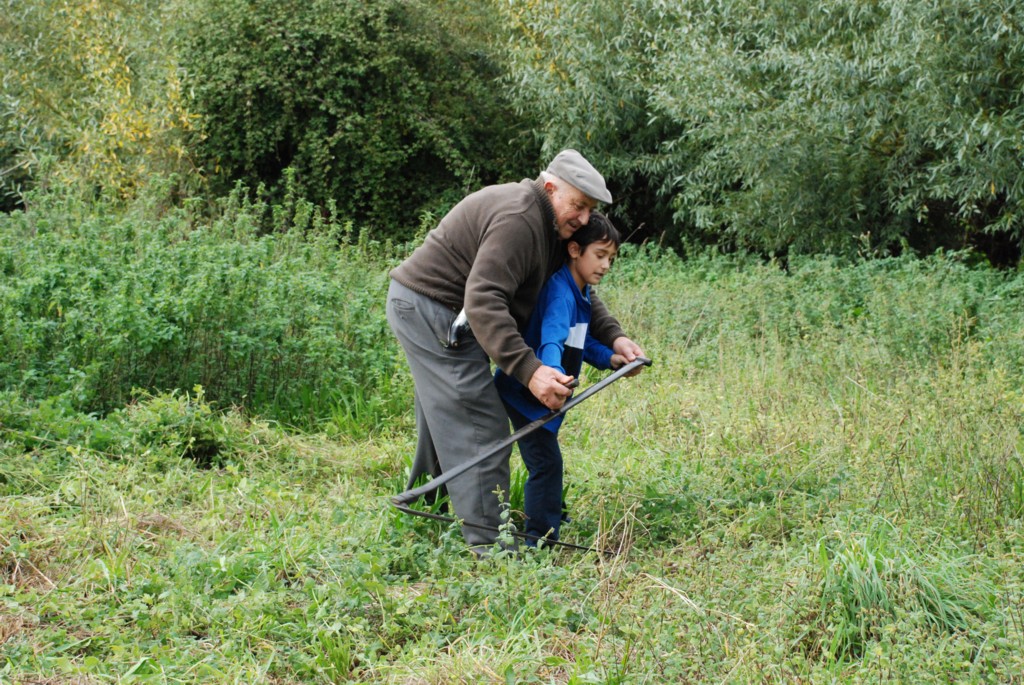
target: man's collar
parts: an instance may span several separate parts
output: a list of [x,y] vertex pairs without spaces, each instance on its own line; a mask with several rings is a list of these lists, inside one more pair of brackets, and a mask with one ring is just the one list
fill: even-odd
[[547,226],[551,230],[556,231],[554,209],[549,196],[544,187],[544,182],[542,178],[538,178],[533,181],[531,186],[537,197],[542,210],[544,220]]

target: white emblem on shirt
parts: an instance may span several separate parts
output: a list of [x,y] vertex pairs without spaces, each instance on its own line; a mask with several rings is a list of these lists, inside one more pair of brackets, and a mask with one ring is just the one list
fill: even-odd
[[564,344],[568,347],[572,347],[578,349],[583,349],[585,343],[588,325],[585,323],[577,323],[571,327],[567,338]]

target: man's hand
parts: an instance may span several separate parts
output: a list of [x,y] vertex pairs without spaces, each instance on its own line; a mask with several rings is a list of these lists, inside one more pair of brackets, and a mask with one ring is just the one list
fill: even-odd
[[[629,363],[635,361],[638,357],[645,356],[640,346],[624,335],[615,339],[612,346],[613,352],[625,359],[625,363]],[[625,375],[630,376],[634,376],[639,374],[644,367],[638,365],[637,368]]]
[[571,389],[565,386],[574,379],[573,377],[560,372],[555,368],[547,366],[542,366],[535,371],[529,382],[529,389],[536,398],[549,409],[553,411],[560,409],[571,394]]

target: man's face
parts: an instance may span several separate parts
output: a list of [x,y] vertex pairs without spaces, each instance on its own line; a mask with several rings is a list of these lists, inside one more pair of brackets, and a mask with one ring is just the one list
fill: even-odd
[[567,182],[560,180],[556,183],[549,181],[546,185],[553,206],[557,231],[560,239],[567,240],[580,228],[588,223],[591,211],[596,207],[597,202],[586,195]]

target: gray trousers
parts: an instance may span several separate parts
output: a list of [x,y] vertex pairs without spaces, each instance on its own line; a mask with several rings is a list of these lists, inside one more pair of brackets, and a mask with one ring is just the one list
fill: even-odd
[[[494,385],[489,358],[471,334],[465,336],[458,347],[444,348],[449,328],[456,315],[451,309],[392,280],[388,291],[387,316],[390,326],[404,349],[415,384],[415,414],[418,442],[409,483],[410,487],[425,473],[434,477],[488,451],[509,435],[509,423],[506,412]],[[495,493],[499,487],[507,501],[509,486],[509,458],[513,449],[509,446],[446,484],[454,514],[465,522],[497,528],[500,524],[500,501]],[[491,546],[497,538],[496,532],[463,525],[463,535],[470,547]]]

